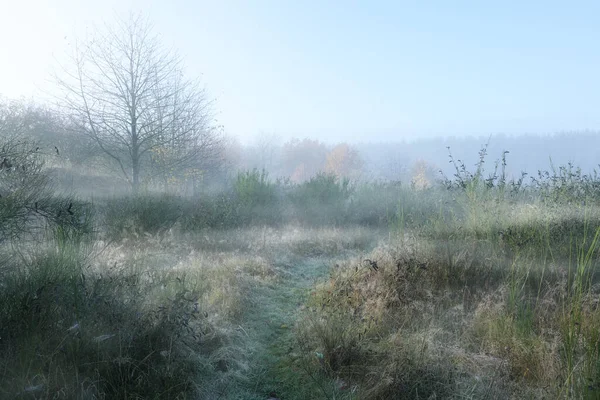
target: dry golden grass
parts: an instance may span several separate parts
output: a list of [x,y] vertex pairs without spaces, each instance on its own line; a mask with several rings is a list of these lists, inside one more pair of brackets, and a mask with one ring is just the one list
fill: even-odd
[[[587,231],[587,239],[580,230],[582,210],[568,211],[563,215],[547,215],[548,210],[532,207],[532,215],[526,216],[524,206],[513,209],[511,219],[498,218],[503,226],[522,226],[527,234],[546,235],[547,249],[538,242],[502,245],[506,237],[490,235],[483,240],[472,225],[460,238],[440,240],[417,234],[390,238],[372,251],[333,263],[330,278],[316,285],[297,333],[302,348],[323,355],[319,364],[307,358],[308,374],[322,374],[345,381],[359,399],[378,399],[403,393],[404,398],[454,397],[487,398],[593,398],[598,392],[598,350],[600,335],[598,292],[593,273],[598,253],[593,237],[595,225]],[[565,253],[567,241],[551,229],[563,229],[563,234],[571,236],[572,254]]]

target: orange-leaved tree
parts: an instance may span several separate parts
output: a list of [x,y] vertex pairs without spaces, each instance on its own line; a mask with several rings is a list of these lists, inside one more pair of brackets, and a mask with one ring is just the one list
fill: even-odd
[[364,163],[357,150],[346,143],[342,143],[337,145],[327,154],[326,159],[325,172],[336,175],[337,177],[355,179],[359,177],[363,167]]

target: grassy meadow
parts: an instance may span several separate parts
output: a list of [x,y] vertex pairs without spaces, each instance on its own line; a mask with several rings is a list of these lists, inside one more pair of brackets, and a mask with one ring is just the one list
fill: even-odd
[[0,199],[0,398],[13,399],[361,399],[600,399],[600,323],[598,266],[600,226],[600,180],[569,165],[525,180],[507,180],[502,171],[484,177],[482,163],[472,172],[457,164],[456,175],[437,182],[349,182],[324,174],[298,184],[272,180],[258,170],[239,173],[224,190],[196,198],[156,193],[83,197],[58,193],[42,173],[20,177],[0,171],[16,188]]

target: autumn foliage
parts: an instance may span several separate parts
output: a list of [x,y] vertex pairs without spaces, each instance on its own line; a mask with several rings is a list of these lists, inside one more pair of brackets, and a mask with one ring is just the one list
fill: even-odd
[[325,168],[325,172],[343,178],[357,178],[362,170],[363,162],[358,153],[357,150],[345,143],[342,143],[335,146],[327,155]]
[[284,174],[290,177],[293,182],[302,182],[322,171],[324,166],[327,154],[327,148],[325,144],[317,140],[313,140],[306,138],[302,140],[293,139],[283,145],[282,167]]
[[317,140],[305,139],[301,140],[297,139],[293,139],[283,145],[282,170],[284,176],[289,176],[292,182],[298,183],[306,181],[320,173],[324,173],[334,175],[339,178],[358,178],[364,164],[356,149],[345,143],[338,144],[331,148]]

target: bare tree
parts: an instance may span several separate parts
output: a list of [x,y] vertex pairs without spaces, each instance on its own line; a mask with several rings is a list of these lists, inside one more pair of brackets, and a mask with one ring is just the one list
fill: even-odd
[[171,51],[163,47],[158,36],[153,33],[153,26],[144,17],[131,15],[127,21],[119,20],[114,27],[107,27],[83,44],[76,44],[71,66],[56,74],[56,80],[63,91],[61,99],[69,114],[80,130],[89,135],[109,158],[132,187],[133,191],[137,192],[143,179],[147,179],[173,169],[193,166],[199,157],[213,157],[219,148],[220,138],[219,131],[212,127],[212,103],[197,83],[184,77],[181,59]]
[[206,101],[206,92],[195,84],[191,85],[178,75],[165,90],[174,91],[174,95],[156,93],[155,97],[167,99],[163,105],[157,108],[154,118],[155,124],[153,129],[156,133],[156,146],[152,147],[148,166],[149,178],[158,177],[166,190],[169,184],[169,179],[176,178],[181,183],[201,179],[204,173],[223,162],[224,139],[222,133],[222,127],[212,124],[211,103]]
[[273,133],[260,132],[256,139],[255,144],[259,159],[258,161],[260,169],[268,171],[272,173],[274,168],[276,158],[280,145],[280,138],[277,134]]

